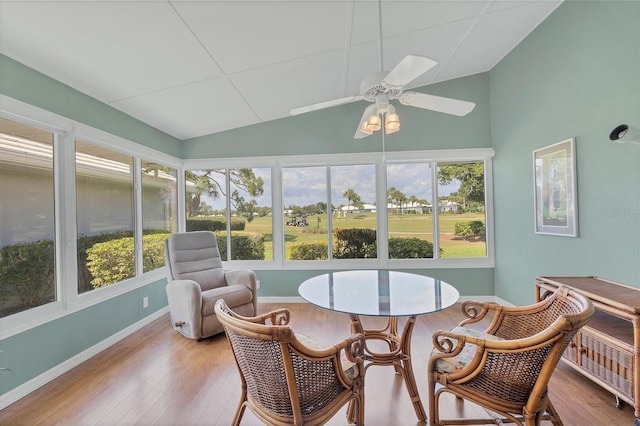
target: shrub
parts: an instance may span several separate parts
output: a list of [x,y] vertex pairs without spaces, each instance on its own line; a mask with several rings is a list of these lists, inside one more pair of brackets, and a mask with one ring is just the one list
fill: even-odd
[[334,231],[336,242],[335,258],[341,259],[354,258],[373,258],[377,257],[376,237],[376,231],[371,229],[346,228]]
[[328,257],[328,245],[326,241],[318,241],[311,243],[296,243],[291,246],[291,260],[326,260]]
[[[187,232],[194,231],[226,231],[226,219],[187,219],[186,224],[186,228]],[[246,224],[244,220],[236,218],[232,218],[230,227],[232,231],[244,231]]]
[[433,245],[431,242],[414,237],[410,238],[389,238],[388,242],[389,244],[389,258],[392,259],[427,258],[433,258]]
[[[125,237],[95,244],[87,250],[87,267],[92,277],[91,284],[93,288],[105,287],[126,279],[135,276],[134,237]],[[143,265],[145,272],[164,266],[164,240],[171,234],[164,234],[143,235]]]
[[[265,253],[264,244],[264,236],[258,233],[242,232],[231,232],[231,248],[233,260],[264,260]],[[226,237],[226,232],[216,232],[218,246],[222,260],[228,260],[227,254]]]
[[0,302],[9,301],[12,306],[5,306],[0,311],[4,316],[55,301],[55,252],[53,240],[44,240],[35,242],[1,247],[0,252]]
[[128,237],[133,237],[133,231],[119,231],[90,236],[82,236],[77,239],[77,248],[78,282],[78,290],[80,294],[95,289],[92,285],[93,276],[87,265],[88,250],[95,244]]
[[485,226],[483,222],[478,220],[463,222],[458,222],[455,224],[454,233],[456,236],[465,237],[484,237],[486,230]]

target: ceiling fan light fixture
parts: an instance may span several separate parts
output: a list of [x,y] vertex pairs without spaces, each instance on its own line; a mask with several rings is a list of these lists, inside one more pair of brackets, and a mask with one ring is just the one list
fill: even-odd
[[396,112],[395,108],[390,103],[385,114],[385,134],[391,134],[397,132],[400,128],[400,120],[399,116]]
[[376,110],[376,114],[369,117],[366,122],[366,130],[372,132],[379,131],[382,127],[382,121],[380,115],[378,115]]

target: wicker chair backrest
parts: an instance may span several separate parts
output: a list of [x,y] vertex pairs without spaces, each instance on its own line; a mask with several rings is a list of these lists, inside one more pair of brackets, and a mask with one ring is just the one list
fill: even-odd
[[[228,316],[220,318],[232,347],[241,375],[247,387],[247,393],[253,401],[274,414],[289,418],[294,416],[294,410],[298,409],[303,417],[329,405],[333,401],[344,391],[344,387],[337,376],[332,359],[311,359],[299,350],[301,346],[290,327],[281,325],[266,325],[240,321],[231,318],[228,309],[223,311]],[[291,395],[290,389],[295,389],[297,394]]]

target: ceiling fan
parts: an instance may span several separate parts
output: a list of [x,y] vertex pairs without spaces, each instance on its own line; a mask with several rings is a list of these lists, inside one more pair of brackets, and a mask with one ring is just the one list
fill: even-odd
[[290,111],[291,116],[358,101],[365,100],[374,103],[366,108],[354,136],[357,139],[366,137],[383,128],[386,134],[397,132],[400,127],[400,120],[390,100],[398,100],[401,104],[459,116],[464,116],[474,109],[476,103],[405,90],[405,86],[427,71],[435,66],[438,62],[426,57],[410,55],[405,57],[389,72],[382,71],[382,23],[381,0],[378,1],[378,15],[379,21],[378,32],[379,72],[365,78],[361,81],[360,94],[295,108]]

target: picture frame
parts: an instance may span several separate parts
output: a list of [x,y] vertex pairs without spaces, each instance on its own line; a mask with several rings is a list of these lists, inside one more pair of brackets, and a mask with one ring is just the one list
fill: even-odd
[[576,156],[575,151],[575,138],[571,138],[533,151],[534,183],[535,233],[540,234],[574,237],[578,237],[577,192]]

